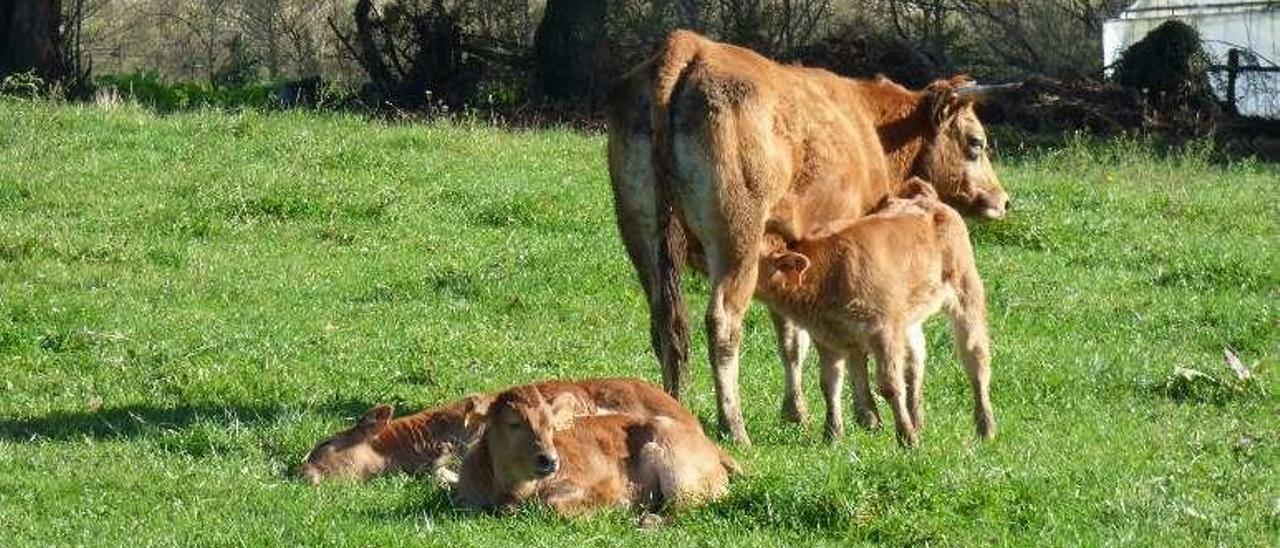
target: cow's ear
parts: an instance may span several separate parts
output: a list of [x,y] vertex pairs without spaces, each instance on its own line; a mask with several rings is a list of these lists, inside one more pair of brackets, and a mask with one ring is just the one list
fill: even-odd
[[550,401],[550,406],[552,411],[553,421],[553,428],[558,431],[571,427],[577,411],[582,405],[578,398],[573,394],[566,392],[558,395]]
[[977,82],[969,75],[964,73],[960,73],[953,76],[946,81],[954,88],[959,88],[973,85]]
[[386,426],[394,414],[394,408],[390,405],[378,405],[369,410],[362,419],[360,423],[361,426],[375,426],[380,429]]
[[930,101],[932,106],[931,119],[935,129],[943,127],[963,106],[963,100],[955,93],[954,88],[948,85],[932,86],[930,93]]
[[474,394],[467,397],[463,409],[463,416],[464,428],[471,428],[484,421],[487,417],[489,407],[493,400],[493,397],[488,395],[476,395]]
[[810,265],[809,258],[802,254],[791,251],[785,251],[777,256],[774,261],[775,267],[779,273],[783,275],[783,284],[784,288],[792,288],[799,287],[803,282],[803,275]]
[[955,91],[958,89],[973,84],[967,76],[960,75],[948,80],[938,80],[927,86],[928,100],[931,112],[931,120],[935,128],[941,128],[964,108],[973,102],[972,97],[963,96]]

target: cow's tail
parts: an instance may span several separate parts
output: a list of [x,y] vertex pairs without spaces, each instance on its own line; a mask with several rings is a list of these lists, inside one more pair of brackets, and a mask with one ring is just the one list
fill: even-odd
[[685,235],[675,210],[673,179],[674,175],[671,126],[671,102],[677,87],[698,53],[701,37],[686,31],[675,31],[668,39],[664,47],[653,60],[651,88],[651,123],[653,143],[653,164],[656,186],[657,252],[655,285],[656,295],[651,295],[652,303],[654,338],[659,341],[665,391],[678,399],[683,385],[688,378],[688,324],[681,283],[681,272],[685,258]]

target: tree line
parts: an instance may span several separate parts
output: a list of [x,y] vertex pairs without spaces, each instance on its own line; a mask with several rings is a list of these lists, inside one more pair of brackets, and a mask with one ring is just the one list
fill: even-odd
[[405,108],[498,104],[561,103],[589,107],[599,102],[616,76],[643,59],[672,28],[687,28],[785,60],[826,67],[851,75],[883,73],[914,86],[936,76],[964,70],[984,79],[1007,80],[1037,74],[1060,78],[1088,77],[1101,73],[1101,23],[1128,3],[1114,0],[876,0],[857,2],[834,0],[3,0],[0,4],[0,75],[29,71],[46,80],[67,82],[71,88],[92,83],[92,75],[148,73],[170,81],[202,82],[212,87],[287,80],[335,82],[355,88],[369,101]]

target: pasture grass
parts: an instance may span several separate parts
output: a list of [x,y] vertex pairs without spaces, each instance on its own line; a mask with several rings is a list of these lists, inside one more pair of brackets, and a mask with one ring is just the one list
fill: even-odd
[[[832,446],[821,441],[821,402],[811,356],[805,379],[815,423],[803,428],[779,420],[781,377],[766,316],[755,306],[745,330],[742,387],[753,448],[733,450],[748,471],[722,502],[683,512],[657,530],[641,530],[621,511],[567,522],[535,508],[502,518],[452,511],[444,491],[430,482],[395,476],[360,485],[307,486],[287,475],[313,443],[382,401],[410,411],[481,391],[544,378],[630,375],[659,380],[648,344],[644,302],[616,235],[601,136],[562,131],[519,132],[455,124],[395,125],[330,114],[193,112],[161,116],[128,106],[110,109],[6,100],[0,113],[0,545],[176,545],[618,545],[1003,544],[1272,545],[1280,535],[1280,414],[1275,377],[1280,347],[1280,173],[1273,164],[1210,162],[1206,147],[1161,154],[1140,141],[1089,143],[1001,159],[997,167],[1015,202],[1008,221],[970,226],[988,291],[995,354],[993,392],[1000,433],[993,443],[974,442],[969,392],[942,321],[930,323],[926,432],[919,450],[899,450],[890,431],[852,433]],[[704,339],[696,328],[690,407],[705,420],[715,415]],[[1221,357],[1225,345],[1255,368],[1255,382],[1235,384]],[[693,318],[700,318],[706,283],[689,277]],[[1199,370],[1214,379],[1174,386],[1177,367]]]

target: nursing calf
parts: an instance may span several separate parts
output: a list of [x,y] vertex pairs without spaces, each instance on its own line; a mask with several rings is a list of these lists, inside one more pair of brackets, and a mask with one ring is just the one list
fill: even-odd
[[499,395],[489,408],[483,436],[466,455],[453,496],[458,505],[489,510],[505,510],[531,500],[541,501],[563,515],[575,515],[606,506],[655,509],[675,504],[692,504],[719,497],[727,491],[729,473],[737,465],[708,439],[699,426],[661,415],[647,417],[625,414],[574,416],[575,396],[564,392],[550,398],[535,385],[512,389]]
[[955,343],[962,358],[973,391],[975,419],[978,435],[986,440],[994,436],[995,426],[989,399],[990,357],[983,285],[976,268],[966,226],[958,213],[938,200],[930,185],[915,180],[910,186],[911,199],[890,199],[880,212],[855,220],[828,225],[789,245],[776,236],[767,237],[760,261],[757,296],[808,331],[816,342],[821,362],[821,382],[827,406],[827,434],[836,437],[843,433],[840,399],[844,361],[856,375],[863,364],[864,349],[869,349],[876,359],[878,388],[893,410],[899,442],[910,447],[916,445],[923,425],[922,397],[925,357],[922,323],[941,309],[950,317]]

